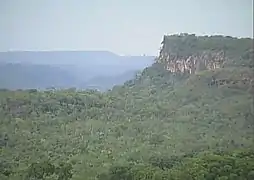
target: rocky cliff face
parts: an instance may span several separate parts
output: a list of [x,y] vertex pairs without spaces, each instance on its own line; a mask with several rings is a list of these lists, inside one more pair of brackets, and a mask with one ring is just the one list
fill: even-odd
[[211,70],[219,68],[222,68],[226,59],[225,54],[225,50],[217,48],[207,49],[203,47],[197,45],[197,41],[198,39],[195,35],[181,34],[182,35],[164,36],[160,53],[156,62],[163,63],[166,69],[174,73],[183,73],[194,74],[200,71],[205,70]]
[[160,60],[165,62],[166,68],[168,70],[174,73],[183,73],[194,74],[200,71],[205,70],[211,70],[223,67],[223,63],[225,62],[225,57],[223,51],[220,51],[214,52],[205,51],[199,54],[194,54],[189,56],[183,57],[171,56],[170,53],[165,56],[159,56]]

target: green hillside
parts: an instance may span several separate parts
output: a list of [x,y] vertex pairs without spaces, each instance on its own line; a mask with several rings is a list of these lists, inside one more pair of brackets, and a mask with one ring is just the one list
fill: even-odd
[[[202,71],[194,75],[175,75],[165,70],[162,64],[156,63],[145,69],[132,80],[128,81],[122,86],[115,86],[112,90],[105,93],[94,91],[77,91],[73,89],[56,91],[50,90],[41,92],[34,90],[13,91],[1,90],[0,95],[0,133],[0,180],[33,179],[62,180],[66,179],[81,180],[188,180],[254,180],[253,119],[253,88],[251,83],[252,67],[248,66],[230,66],[212,71]],[[234,58],[241,57],[242,50]],[[242,76],[249,80],[244,82]],[[211,83],[215,79],[218,83]]]

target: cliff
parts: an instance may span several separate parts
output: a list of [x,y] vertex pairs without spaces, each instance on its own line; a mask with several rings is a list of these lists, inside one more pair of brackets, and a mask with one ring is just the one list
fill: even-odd
[[239,65],[246,66],[250,66],[252,61],[251,57],[248,53],[253,52],[252,43],[252,39],[248,38],[243,38],[239,39],[228,36],[197,36],[194,34],[188,34],[184,34],[176,35],[166,35],[163,37],[162,46],[160,50],[159,56],[156,58],[156,62],[162,63],[167,70],[175,74],[180,73],[195,74],[203,70],[212,70],[222,68],[226,65],[227,66]]

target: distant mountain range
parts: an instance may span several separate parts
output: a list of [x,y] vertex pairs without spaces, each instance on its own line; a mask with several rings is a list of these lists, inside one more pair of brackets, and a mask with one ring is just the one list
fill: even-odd
[[81,89],[94,88],[102,90],[106,90],[111,88],[115,85],[119,85],[134,77],[137,71],[139,71],[151,65],[154,61],[154,56],[120,56],[108,51],[13,51],[11,52],[0,52],[0,88],[17,89],[21,89],[34,88],[43,89],[51,87],[60,88],[69,88],[73,87]]

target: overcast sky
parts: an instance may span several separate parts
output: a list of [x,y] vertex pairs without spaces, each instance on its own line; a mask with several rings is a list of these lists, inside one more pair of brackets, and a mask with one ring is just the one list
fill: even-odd
[[249,37],[253,36],[253,17],[252,0],[0,0],[0,51],[15,50],[108,50],[120,54],[136,55],[141,54],[155,55],[160,47],[160,43],[164,34],[181,33],[179,32],[194,33],[199,35],[208,34],[220,34],[241,37]]

